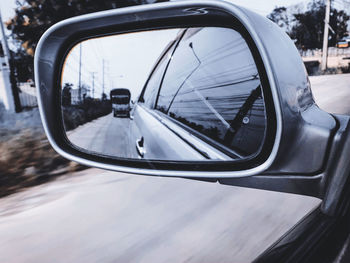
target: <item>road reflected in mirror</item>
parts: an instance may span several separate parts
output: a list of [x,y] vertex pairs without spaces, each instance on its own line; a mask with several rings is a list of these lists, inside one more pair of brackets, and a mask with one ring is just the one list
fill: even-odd
[[267,120],[263,92],[257,67],[247,43],[240,33],[232,29],[213,27],[189,28],[158,30],[124,34],[89,39],[74,46],[66,58],[62,73],[61,93],[62,97],[62,112],[67,138],[75,146],[81,150],[99,155],[122,158],[135,159],[185,161],[238,160],[254,156],[260,152],[266,133]]

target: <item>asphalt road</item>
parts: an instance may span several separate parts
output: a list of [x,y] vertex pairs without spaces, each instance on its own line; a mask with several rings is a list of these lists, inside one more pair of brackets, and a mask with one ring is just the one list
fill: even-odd
[[[129,136],[130,132],[130,118],[117,118],[113,117],[113,113],[99,118],[91,122],[85,124],[73,130],[68,132],[67,137],[75,145],[87,150],[105,154],[106,155],[121,157],[126,158],[131,158],[131,148]],[[135,148],[135,145],[131,146]]]
[[[321,202],[317,199],[303,196],[227,186],[181,179],[144,177],[104,171],[96,169],[89,170],[69,175],[48,184],[36,187],[0,200],[0,262],[144,262],[250,262]],[[311,78],[315,98],[320,107],[334,113],[350,113],[349,97],[350,93],[350,74]]]
[[323,109],[328,112],[338,114],[350,114],[350,74],[344,74],[340,75],[331,75],[311,77],[310,78],[311,85],[315,100],[319,107]]

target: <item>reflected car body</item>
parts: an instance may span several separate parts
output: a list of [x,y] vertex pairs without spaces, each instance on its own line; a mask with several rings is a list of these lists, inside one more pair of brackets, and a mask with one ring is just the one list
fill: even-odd
[[[223,160],[238,159],[253,155],[258,152],[264,139],[266,127],[266,121],[264,101],[258,72],[254,60],[244,39],[239,33],[231,29],[214,28],[192,28],[180,30],[177,38],[168,45],[159,58],[143,90],[135,108],[131,130],[132,144],[136,144],[136,150],[135,155],[141,158],[152,159],[174,160],[174,156],[179,160],[195,160],[199,158]],[[140,147],[137,142],[142,142],[145,153],[140,153]],[[155,136],[159,130],[164,130],[160,135]],[[191,157],[187,155],[191,153],[196,153]]]
[[160,155],[163,160],[201,160],[209,159],[226,160],[232,159],[226,155],[195,137],[157,112],[153,112],[141,105],[136,105],[131,126],[131,134],[130,138],[133,138],[129,145],[135,145],[134,149],[133,158],[157,159]]

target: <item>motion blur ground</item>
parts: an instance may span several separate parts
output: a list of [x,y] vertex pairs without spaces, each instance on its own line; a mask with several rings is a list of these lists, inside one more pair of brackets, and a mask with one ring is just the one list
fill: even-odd
[[[0,262],[231,262],[250,262],[254,259],[314,208],[320,204],[320,200],[310,197],[249,189],[179,179],[146,177],[108,172],[96,169],[90,169],[62,177],[53,182],[18,193],[0,200]],[[321,108],[332,113],[350,114],[349,98],[350,94],[350,74],[310,77],[315,99]]]
[[335,114],[350,114],[350,74],[343,74],[339,75],[329,75],[310,77],[313,93],[315,100],[319,107],[328,112]]
[[7,112],[0,106],[0,150],[1,154],[0,159],[0,197],[8,195],[32,186],[40,184],[52,180],[57,176],[83,168],[83,167],[75,163],[69,161],[58,155],[49,144],[43,130],[41,120],[39,114],[39,110],[36,108],[16,114]]
[[0,261],[5,262],[224,262],[250,262],[319,203],[317,199],[292,195],[246,189],[180,179],[154,178],[107,172],[95,169],[91,169],[71,177],[9,198],[0,202],[4,209],[0,221],[1,245]]

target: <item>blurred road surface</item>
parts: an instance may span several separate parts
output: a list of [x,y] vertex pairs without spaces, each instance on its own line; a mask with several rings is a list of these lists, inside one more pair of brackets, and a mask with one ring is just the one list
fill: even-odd
[[319,107],[330,113],[343,114],[350,114],[350,74],[342,74],[340,75],[332,75],[318,76],[310,77],[310,80],[315,100]]
[[178,179],[146,177],[107,172],[96,169],[92,169],[79,173],[7,198],[0,200],[0,262],[51,262],[119,262],[123,263],[130,262],[250,262],[318,204],[319,200],[307,197],[226,186],[217,184]]
[[[0,200],[0,262],[123,262],[216,262],[250,262],[321,202],[317,199],[303,196],[227,186],[181,179],[146,177],[89,169],[89,170],[65,176],[53,182],[27,190]],[[311,78],[315,98],[321,108],[338,113],[350,113],[350,74]]]

